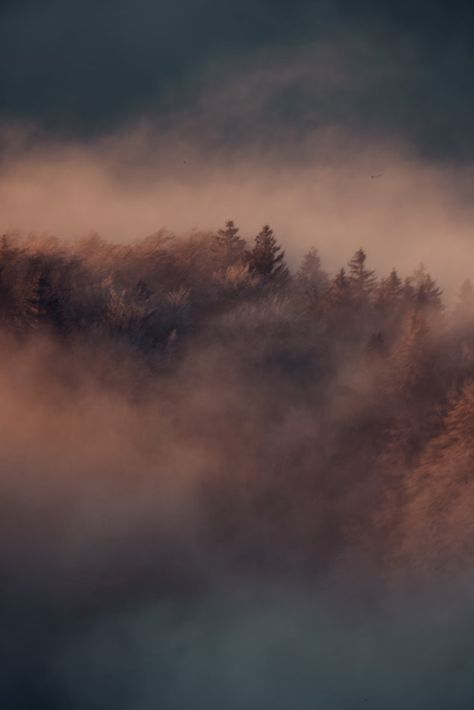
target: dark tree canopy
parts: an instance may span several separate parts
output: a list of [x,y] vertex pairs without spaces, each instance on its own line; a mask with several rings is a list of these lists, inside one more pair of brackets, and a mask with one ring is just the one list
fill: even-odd
[[[242,580],[252,584],[264,581],[306,591],[331,590],[342,574],[345,598],[354,596],[353,578],[365,609],[382,591],[435,566],[451,584],[454,570],[470,570],[474,557],[474,317],[472,285],[463,283],[458,304],[442,303],[440,288],[423,266],[407,278],[393,270],[378,279],[361,248],[346,265],[326,275],[316,248],[309,251],[293,278],[270,226],[261,229],[249,254],[234,222],[218,232],[196,232],[180,237],[160,231],[138,242],[111,243],[95,237],[73,243],[35,237],[5,237],[0,243],[0,387],[2,395],[0,456],[3,539],[0,548],[0,568],[8,583],[0,591],[3,600],[19,606],[5,648],[7,660],[24,632],[23,619],[35,627],[46,609],[49,617],[38,633],[51,635],[54,651],[51,678],[55,677],[64,626],[81,634],[84,618],[97,629],[97,616],[113,602],[112,628],[123,610],[162,600],[177,618],[179,599],[192,600],[193,612],[213,590],[223,590]],[[7,708],[39,707],[36,696],[25,704],[17,692],[23,685],[14,673]],[[44,667],[42,656],[22,672],[29,680],[33,667],[42,679]],[[62,701],[45,706],[70,707]]]
[[277,242],[270,227],[266,224],[256,237],[254,246],[251,252],[250,259],[251,269],[258,274],[268,280],[283,283],[287,278],[289,274],[284,258],[285,254],[281,247]]
[[376,282],[375,272],[366,268],[366,253],[360,248],[349,261],[349,280],[353,296],[357,300],[368,300],[372,296]]

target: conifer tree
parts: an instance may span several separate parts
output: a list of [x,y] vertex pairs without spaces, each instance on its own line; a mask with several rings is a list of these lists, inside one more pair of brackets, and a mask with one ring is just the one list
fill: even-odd
[[418,407],[423,409],[427,403],[433,403],[439,393],[442,383],[437,374],[438,366],[432,331],[425,315],[415,311],[407,319],[404,332],[396,346],[393,352],[393,385],[398,389],[400,394]]
[[407,318],[404,331],[392,351],[391,358],[391,366],[387,373],[386,390],[385,394],[387,406],[392,412],[393,420],[387,431],[390,435],[392,453],[401,457],[405,462],[412,461],[416,458],[430,439],[438,433],[441,422],[444,386],[441,374],[441,365],[430,328],[425,315],[414,310]]
[[225,228],[218,231],[214,238],[213,250],[220,264],[225,268],[232,266],[244,260],[245,256],[245,242],[239,233],[239,229],[232,220],[228,220],[225,225]]
[[0,240],[0,320],[6,327],[16,329],[18,325],[22,322],[23,314],[23,295],[19,276],[22,270],[20,265],[24,256],[23,250],[16,244],[12,238],[7,235],[3,235]]
[[27,319],[32,326],[48,325],[53,327],[57,332],[61,332],[65,325],[64,320],[63,305],[58,293],[54,287],[50,276],[46,268],[35,268],[30,278],[30,282],[29,293],[25,301]]
[[321,266],[321,260],[317,249],[313,247],[304,256],[300,267],[296,275],[296,281],[297,285],[306,297],[318,296],[327,290],[329,281],[326,273]]
[[256,237],[254,247],[250,255],[250,266],[251,270],[265,279],[273,282],[284,283],[290,275],[284,259],[284,253],[274,237],[272,229],[266,224]]
[[376,296],[376,304],[383,310],[390,309],[397,306],[401,301],[403,293],[403,287],[402,282],[396,270],[393,268],[388,277],[382,279],[377,287]]
[[371,298],[376,282],[374,271],[367,269],[365,265],[366,261],[366,254],[361,247],[349,261],[349,279],[354,298],[358,301],[366,301]]
[[393,268],[388,276],[380,280],[374,292],[374,301],[375,313],[378,325],[383,331],[388,341],[393,341],[399,335],[399,329],[403,319],[406,314],[406,301],[404,297],[404,290],[403,283],[396,270]]
[[330,285],[327,295],[327,300],[331,306],[341,307],[341,306],[345,307],[350,305],[352,301],[351,295],[351,284],[344,268],[341,268],[337,273]]
[[421,561],[429,567],[434,563],[448,562],[452,569],[453,563],[465,566],[466,552],[472,555],[472,530],[474,491],[474,385],[470,381],[463,388],[445,416],[440,433],[429,442],[421,456],[419,466],[410,472],[410,488],[411,496],[408,500],[404,521],[405,535],[404,554],[415,557],[417,566]]
[[59,326],[61,321],[61,305],[60,300],[52,284],[49,275],[43,272],[39,277],[36,287],[37,308],[39,316],[51,322],[56,326]]
[[471,455],[474,456],[474,382],[468,381],[464,386],[459,398],[447,415],[445,423],[445,431],[447,436],[453,441],[457,442],[462,446],[470,447]]
[[405,295],[414,305],[418,310],[422,310],[434,312],[442,310],[442,300],[441,302],[442,291],[437,285],[428,272],[423,264],[419,264],[413,275],[406,280],[405,287]]

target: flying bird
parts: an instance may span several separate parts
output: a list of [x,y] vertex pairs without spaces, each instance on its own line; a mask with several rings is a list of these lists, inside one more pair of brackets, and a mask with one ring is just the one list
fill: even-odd
[[382,177],[384,175],[382,174],[378,174],[374,175],[371,175],[370,178],[373,179],[377,179]]

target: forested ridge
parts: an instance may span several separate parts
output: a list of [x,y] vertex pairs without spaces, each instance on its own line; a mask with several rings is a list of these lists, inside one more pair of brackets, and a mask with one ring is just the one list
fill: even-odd
[[280,679],[290,695],[275,695],[274,707],[314,707],[314,697],[329,698],[328,707],[363,707],[377,697],[381,707],[399,707],[408,686],[414,689],[406,707],[446,707],[447,698],[471,699],[470,673],[463,660],[469,655],[474,501],[474,294],[469,282],[463,283],[456,301],[444,306],[440,287],[421,264],[410,274],[375,274],[362,247],[335,273],[327,273],[315,247],[290,271],[282,245],[267,225],[254,240],[244,238],[230,221],[220,231],[177,236],[164,231],[136,242],[111,243],[95,235],[73,242],[38,236],[5,235],[0,242],[0,562],[2,623],[0,692],[10,708],[156,707],[157,697],[167,707],[221,707],[235,691],[235,708],[266,708],[269,690]]
[[[150,437],[153,466],[145,475],[159,482],[165,466],[178,478],[187,476],[188,463],[170,462],[170,446],[199,459],[199,471],[192,474],[199,511],[201,544],[228,564],[317,574],[349,549],[356,549],[370,561],[388,568],[459,564],[470,550],[474,486],[474,294],[469,281],[462,285],[457,303],[449,309],[443,306],[441,290],[422,264],[410,275],[375,275],[361,247],[335,275],[325,271],[316,248],[309,251],[293,274],[286,265],[283,249],[268,225],[249,243],[231,220],[215,233],[195,233],[179,239],[164,231],[140,241],[124,244],[109,243],[94,235],[70,244],[51,238],[3,236],[0,246],[0,305],[4,368],[27,352],[35,374],[63,392],[72,403],[81,398],[85,386],[107,392],[141,411],[141,436]],[[121,487],[120,474],[109,471],[108,485]],[[125,478],[144,479],[132,465]]]

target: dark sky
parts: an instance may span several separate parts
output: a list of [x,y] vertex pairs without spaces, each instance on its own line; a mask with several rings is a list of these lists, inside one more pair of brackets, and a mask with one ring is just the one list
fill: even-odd
[[219,79],[212,83],[213,72],[224,81],[226,67],[234,76],[249,77],[256,64],[291,54],[302,47],[349,47],[362,42],[369,50],[354,57],[349,49],[342,64],[346,79],[329,85],[311,82],[290,86],[266,103],[243,128],[225,122],[224,136],[244,141],[262,131],[269,120],[283,131],[299,126],[306,131],[322,125],[335,126],[372,137],[406,142],[423,154],[450,160],[470,160],[474,155],[474,3],[455,0],[440,3],[435,0],[184,0],[3,0],[0,5],[0,114],[4,119],[32,123],[55,135],[88,137],[108,132],[143,115],[155,120],[169,120],[185,112],[192,113],[197,91],[209,82],[218,95]]

